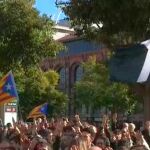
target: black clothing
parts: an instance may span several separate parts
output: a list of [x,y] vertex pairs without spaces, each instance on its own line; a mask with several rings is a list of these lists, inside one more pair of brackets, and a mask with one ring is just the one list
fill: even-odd
[[144,129],[142,132],[142,133],[144,137],[144,138],[149,146],[150,146],[150,130]]

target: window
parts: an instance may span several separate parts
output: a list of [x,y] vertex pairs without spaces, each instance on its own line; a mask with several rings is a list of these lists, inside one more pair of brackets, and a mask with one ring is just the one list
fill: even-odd
[[77,66],[75,70],[75,82],[78,81],[80,81],[83,75],[83,68],[81,66]]
[[61,88],[65,88],[65,68],[64,67],[59,70],[60,79],[59,84]]

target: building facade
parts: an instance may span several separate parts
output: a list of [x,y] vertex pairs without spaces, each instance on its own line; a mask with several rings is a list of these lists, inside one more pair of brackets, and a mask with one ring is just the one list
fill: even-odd
[[[96,43],[76,36],[73,30],[69,28],[65,21],[65,25],[62,23],[58,25],[57,26],[56,30],[58,31],[55,36],[54,38],[65,45],[65,50],[60,52],[56,58],[49,58],[45,59],[42,63],[41,68],[45,71],[52,69],[56,70],[59,74],[60,75],[59,88],[67,94],[69,98],[68,109],[68,114],[70,115],[74,115],[77,111],[74,104],[75,102],[75,94],[74,87],[75,83],[81,79],[84,72],[82,66],[82,62],[86,62],[91,56],[97,57],[97,61],[102,61],[107,59],[107,48],[102,44],[98,44]],[[89,117],[92,118],[96,121],[98,121],[100,116],[98,115],[106,113],[105,112],[105,108],[100,108],[100,109],[95,112],[90,114],[94,115]],[[140,115],[134,115],[132,116],[132,120],[136,120],[137,117],[139,121],[140,120],[142,120],[143,116],[141,116],[141,119],[140,118],[139,119]],[[83,113],[86,117],[91,113],[86,112],[83,108],[83,110],[81,110],[80,114]],[[60,36],[56,36],[57,35],[59,35]]]
[[[60,52],[56,58],[48,58],[43,61],[41,66],[44,71],[46,71],[50,69],[52,69],[56,70],[59,74],[60,75],[59,88],[67,94],[69,98],[68,111],[69,113],[67,114],[73,115],[76,111],[74,104],[75,99],[74,98],[74,88],[75,82],[80,80],[83,74],[83,70],[82,65],[81,67],[82,62],[86,62],[89,58],[93,56],[96,57],[97,61],[102,61],[106,59],[106,47],[102,44],[98,44],[94,42],[89,41],[85,39],[77,37],[74,33],[72,29],[71,32],[69,30],[66,30],[65,33],[63,37],[57,38],[58,41],[64,44],[65,50]],[[57,31],[61,32],[59,31],[63,32],[65,31],[59,30]],[[61,23],[61,29],[63,25]],[[57,24],[57,30],[59,26]],[[66,33],[68,31],[70,32],[68,33]]]

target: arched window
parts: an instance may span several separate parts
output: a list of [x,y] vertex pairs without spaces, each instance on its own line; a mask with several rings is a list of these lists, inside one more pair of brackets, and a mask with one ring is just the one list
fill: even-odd
[[65,88],[65,68],[63,66],[59,71],[60,78],[59,82],[60,88]]
[[80,81],[83,75],[83,68],[81,66],[77,66],[75,70],[75,82],[78,81]]

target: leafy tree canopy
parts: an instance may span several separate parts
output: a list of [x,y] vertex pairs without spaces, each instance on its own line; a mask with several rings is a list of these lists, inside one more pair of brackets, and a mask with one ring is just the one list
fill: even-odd
[[[17,88],[19,95],[19,102],[23,116],[26,116],[29,112],[32,109],[36,106],[45,102],[53,105],[53,113],[57,110],[65,110],[67,100],[67,96],[61,92],[56,89],[58,82],[59,77],[57,73],[51,70],[47,72],[42,72],[39,66],[40,62],[45,58],[50,56],[55,57],[58,52],[63,49],[62,45],[53,40],[53,36],[54,32],[53,26],[54,24],[51,19],[45,15],[44,16],[40,16],[38,11],[34,7],[34,0],[4,0],[0,2],[0,76],[4,75],[4,74],[10,70],[12,70],[15,77]],[[57,111],[58,113],[61,111]]]
[[30,111],[35,107],[43,103],[48,102],[51,107],[51,115],[56,113],[58,114],[65,113],[67,100],[67,96],[63,93],[56,90],[56,87],[58,82],[59,76],[55,71],[51,70],[47,71],[49,72],[44,72],[38,68],[34,68],[36,67],[28,69],[28,73],[24,72],[22,68],[19,69],[14,73],[17,85],[17,89],[19,94],[19,102],[21,110],[23,117],[27,116]]
[[132,112],[134,109],[136,105],[137,101],[134,100],[137,99],[133,94],[129,92],[129,87],[126,85],[119,83],[111,83],[109,80],[109,73],[107,67],[102,63],[96,63],[96,59],[93,59],[93,56],[88,62],[84,63],[83,62],[84,74],[82,80],[77,82],[75,87],[76,91],[77,104],[79,105],[84,104],[87,108],[90,106],[95,109],[95,108],[99,108],[103,106],[113,111],[120,111],[124,112],[127,111]]
[[61,50],[62,47],[57,43],[53,40],[53,35],[54,31],[53,27],[53,23],[49,17],[45,16],[40,16],[38,11],[33,7],[33,1],[29,0],[9,0],[7,1],[2,1],[0,4],[0,61],[0,68],[1,70],[5,70],[7,71],[13,68],[20,63],[23,67],[24,68],[28,68],[28,66],[34,65],[38,63],[42,59],[49,56],[55,56],[58,51]]
[[132,44],[144,40],[150,36],[150,21],[149,17],[150,11],[150,1],[148,0],[143,0],[142,2],[139,0],[119,0],[121,1],[115,0],[108,1],[104,0],[70,0],[70,3],[66,3],[66,5],[63,9],[66,15],[68,16],[72,23],[72,25],[80,35],[82,35],[98,41],[104,42],[106,44],[110,46],[115,46]]

